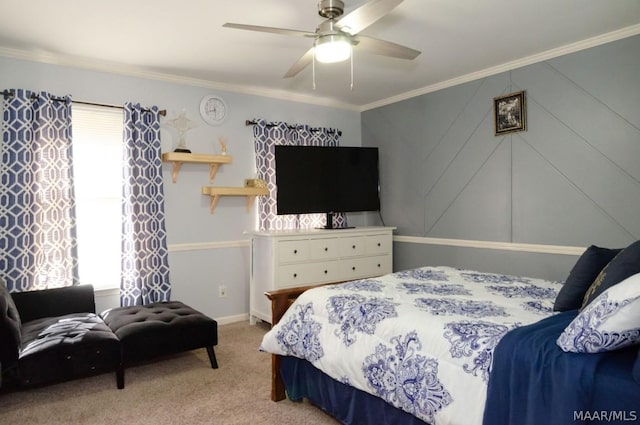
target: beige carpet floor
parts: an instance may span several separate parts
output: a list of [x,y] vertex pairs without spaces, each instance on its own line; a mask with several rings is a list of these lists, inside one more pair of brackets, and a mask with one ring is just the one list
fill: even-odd
[[321,424],[334,425],[339,423],[322,411],[306,402],[296,403],[287,400],[276,403],[270,400],[270,355],[257,350],[266,329],[266,325],[251,326],[245,322],[219,326],[219,343],[215,350],[220,369],[211,369],[205,349],[196,350],[127,369],[125,375],[125,389],[116,389],[115,374],[111,373],[33,389],[0,393],[0,424],[109,424],[218,424],[222,425],[269,424],[288,425]]

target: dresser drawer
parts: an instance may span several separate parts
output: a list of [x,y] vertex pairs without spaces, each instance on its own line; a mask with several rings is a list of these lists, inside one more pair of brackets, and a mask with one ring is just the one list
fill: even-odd
[[310,259],[315,260],[336,259],[339,257],[338,244],[337,239],[333,238],[334,239],[313,239],[309,241],[309,245]]
[[391,244],[392,238],[386,235],[374,235],[370,236],[365,236],[365,245],[366,253],[369,255],[383,254],[390,253],[392,248]]
[[390,255],[383,255],[382,256],[355,258],[340,261],[340,271],[341,275],[344,280],[355,279],[367,276],[379,276],[390,272],[392,266],[391,262],[392,260]]
[[360,256],[365,254],[366,244],[366,237],[344,237],[344,238],[338,238],[340,256],[345,257]]
[[278,263],[287,263],[305,261],[309,259],[309,241],[305,239],[299,240],[278,241]]
[[374,278],[392,272],[392,262],[393,254],[392,233],[394,228],[376,226],[343,230],[301,230],[266,232],[258,232],[253,235],[251,245],[249,299],[250,322],[254,323],[257,318],[270,323],[272,319],[271,304],[264,294],[271,291],[341,282],[357,279]]
[[335,281],[340,279],[340,270],[338,261],[326,261],[316,263],[283,265],[278,268],[278,287],[290,287],[303,286],[311,284]]

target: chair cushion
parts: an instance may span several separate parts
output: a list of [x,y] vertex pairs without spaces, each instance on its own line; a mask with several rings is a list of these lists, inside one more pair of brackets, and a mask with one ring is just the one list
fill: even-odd
[[19,380],[21,384],[31,385],[63,380],[84,375],[115,370],[120,361],[119,341],[116,336],[100,317],[93,313],[75,313],[64,316],[38,319],[23,324],[23,339],[18,361],[20,372]]
[[37,319],[49,317],[56,317],[74,313],[96,313],[95,309],[94,290],[92,285],[84,284],[79,285],[56,288],[34,290],[19,292],[12,292],[12,297],[21,317],[22,322],[26,323]]
[[217,345],[217,322],[181,302],[175,301],[148,304],[143,306],[134,306],[115,308],[106,311],[100,314],[104,321],[119,338],[122,346],[123,363],[127,364],[163,355],[171,354],[203,347],[212,347]]

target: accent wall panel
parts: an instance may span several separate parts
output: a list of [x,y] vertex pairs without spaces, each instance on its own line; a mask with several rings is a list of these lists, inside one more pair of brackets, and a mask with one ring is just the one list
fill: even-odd
[[[510,197],[511,183],[510,177],[511,169],[511,147],[509,143],[497,143],[495,148],[480,165],[473,169],[473,175],[465,179],[464,185],[433,225],[428,234],[433,237],[444,238],[480,240],[492,240],[509,241],[511,236],[511,201]],[[474,216],[472,221],[468,218],[472,212]]]
[[[398,235],[587,247],[591,244],[621,248],[640,237],[640,35],[610,43],[363,112],[361,121],[363,146],[378,146],[381,150],[381,180],[382,212],[386,224],[396,226]],[[493,129],[493,97],[526,89],[527,103],[527,131],[495,137]]]
[[523,139],[519,139],[518,143],[513,143],[513,225],[514,229],[513,240],[539,244],[578,246],[587,246],[597,240],[602,246],[617,247],[627,243],[628,234],[622,231],[600,206],[594,202],[556,167]]

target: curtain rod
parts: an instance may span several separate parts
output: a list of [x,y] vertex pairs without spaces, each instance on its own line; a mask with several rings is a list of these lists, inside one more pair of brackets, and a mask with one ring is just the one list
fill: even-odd
[[[88,105],[106,107],[115,108],[123,110],[125,108],[122,106],[105,104],[90,102],[82,101],[78,101],[72,100],[72,103]],[[16,94],[14,92],[5,89],[2,93],[3,96],[6,97],[14,96]],[[50,98],[54,101],[62,101],[66,98],[57,97],[53,96]],[[164,109],[159,111],[159,115],[166,116],[167,113]],[[31,98],[37,97],[36,93],[31,94]],[[147,112],[151,110],[146,108],[143,108],[143,111]]]
[[[123,110],[125,108],[122,106],[114,105],[98,103],[93,102],[81,101],[72,100],[72,103],[87,105],[105,107],[115,108]],[[164,116],[168,113],[164,109],[159,111],[159,115]],[[148,108],[143,108],[143,111],[147,112],[150,111]]]
[[[246,126],[255,125],[258,123],[254,120],[246,120],[245,123]],[[336,131],[339,136],[342,136],[342,132],[339,130],[335,130],[331,129],[327,131],[329,132],[327,133],[336,133]],[[296,126],[288,125],[287,124],[287,128],[294,130],[296,129]],[[276,124],[270,123],[266,124],[267,127],[272,127],[276,126]],[[310,131],[314,131],[315,132],[320,131],[320,129],[316,128],[311,128]]]

